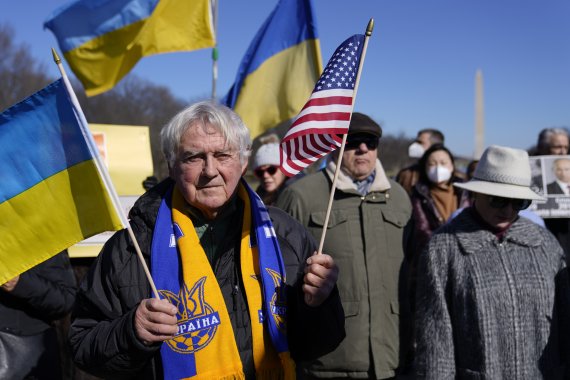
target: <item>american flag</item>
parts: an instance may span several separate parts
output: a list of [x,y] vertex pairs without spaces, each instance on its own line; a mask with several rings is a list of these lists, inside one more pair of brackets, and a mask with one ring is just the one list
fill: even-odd
[[281,171],[288,176],[293,176],[314,162],[341,146],[342,140],[342,135],[347,133],[353,107],[353,94],[364,43],[364,35],[354,35],[346,40],[338,47],[328,63],[317,83],[309,99],[290,127],[280,145],[281,157]]

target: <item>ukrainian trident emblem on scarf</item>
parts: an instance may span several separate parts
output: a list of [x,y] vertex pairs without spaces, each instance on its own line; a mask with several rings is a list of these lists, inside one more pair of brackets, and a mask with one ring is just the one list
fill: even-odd
[[181,288],[179,294],[175,294],[167,290],[161,290],[161,294],[173,304],[177,307],[178,328],[178,332],[176,337],[166,342],[174,351],[185,354],[191,354],[196,352],[207,346],[214,337],[216,333],[220,320],[219,314],[205,301],[205,297],[204,286],[207,279],[205,275],[197,281],[189,291],[185,283]]
[[281,279],[281,275],[277,272],[269,268],[265,268],[267,272],[271,278],[275,287],[275,291],[271,297],[270,306],[270,312],[273,319],[277,328],[284,333],[286,332],[286,310],[287,312],[285,295],[284,294],[285,290]]

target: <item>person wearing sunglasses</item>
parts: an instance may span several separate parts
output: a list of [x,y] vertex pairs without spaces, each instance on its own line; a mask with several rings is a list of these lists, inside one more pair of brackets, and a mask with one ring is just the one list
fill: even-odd
[[259,181],[259,185],[256,190],[257,194],[261,197],[265,205],[273,205],[284,186],[287,178],[281,171],[279,168],[280,164],[279,143],[275,142],[272,142],[261,145],[257,151],[254,158],[253,172],[255,176]]
[[335,351],[308,362],[298,363],[300,379],[383,379],[392,378],[405,372],[411,329],[409,309],[409,299],[402,274],[407,266],[403,247],[405,227],[411,217],[411,206],[408,194],[399,184],[388,177],[378,156],[380,139],[382,132],[380,125],[367,115],[355,111],[351,119],[329,219],[325,225],[326,213],[338,157],[339,149],[327,157],[325,169],[309,174],[286,187],[279,197],[276,206],[283,209],[297,219],[320,241],[324,225],[328,227],[322,250],[334,257],[339,266],[340,275],[337,283],[345,314],[346,337]]
[[570,298],[569,281],[563,250],[551,233],[527,219],[519,217],[519,212],[529,207],[532,200],[539,200],[543,198],[531,190],[531,174],[527,151],[498,146],[491,146],[483,154],[470,181],[454,185],[470,191],[474,194],[474,203],[433,234],[426,249],[419,259],[417,283],[416,326],[417,345],[415,367],[419,378],[441,379],[466,378],[510,379],[549,379],[568,378],[565,369],[568,359],[567,343],[570,339],[568,325]]

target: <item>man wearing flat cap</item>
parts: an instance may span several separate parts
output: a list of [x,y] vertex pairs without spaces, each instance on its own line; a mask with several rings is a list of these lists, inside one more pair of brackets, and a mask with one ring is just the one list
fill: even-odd
[[[400,185],[388,178],[378,157],[378,146],[382,131],[379,125],[367,115],[355,112],[352,116],[328,224],[323,250],[332,256],[339,267],[340,276],[337,282],[345,314],[346,337],[336,350],[311,362],[299,363],[299,377],[304,379],[323,378],[351,378],[384,379],[396,376],[403,364],[403,357],[407,351],[408,336],[401,336],[400,332],[410,333],[409,307],[401,281],[404,261],[403,242],[404,229],[411,215],[411,205],[406,192]],[[326,167],[320,171],[300,179],[286,188],[279,197],[276,205],[300,221],[319,241],[322,232],[339,149],[328,158]]]

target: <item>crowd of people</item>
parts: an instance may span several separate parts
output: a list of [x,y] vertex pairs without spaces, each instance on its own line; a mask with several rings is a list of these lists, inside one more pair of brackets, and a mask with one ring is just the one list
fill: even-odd
[[[169,169],[169,178],[151,184],[130,211],[129,220],[152,277],[152,284],[126,230],[112,236],[77,288],[65,252],[0,286],[0,347],[11,347],[0,352],[0,378],[57,378],[48,367],[57,367],[57,357],[44,358],[50,347],[33,342],[53,342],[52,321],[73,309],[67,344],[78,368],[101,378],[172,379],[186,378],[207,379],[559,379],[570,378],[570,286],[566,264],[570,241],[570,218],[543,219],[528,209],[533,200],[544,200],[544,191],[536,191],[527,151],[501,146],[491,146],[462,173],[440,130],[422,129],[407,153],[417,161],[391,178],[385,171],[378,150],[383,128],[365,113],[353,113],[344,150],[331,153],[317,172],[288,179],[280,172],[279,137],[269,137],[252,153],[250,132],[235,112],[215,102],[198,102],[177,113],[161,132],[162,148]],[[569,155],[569,135],[564,128],[547,128],[540,133],[535,155]],[[547,193],[570,181],[569,159],[562,157],[553,161],[556,179]],[[29,339],[36,352],[28,356],[25,349],[15,353],[9,339],[14,336]],[[249,169],[255,175],[257,187],[254,191],[244,177]],[[321,253],[317,244],[326,230]],[[161,297],[153,297],[153,285]],[[330,211],[327,204],[334,190]]]

